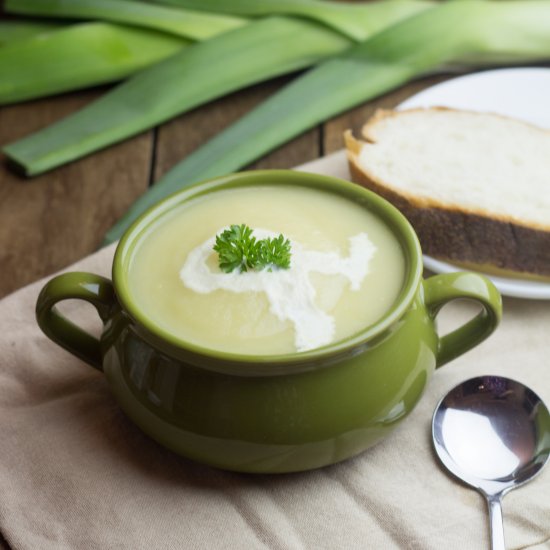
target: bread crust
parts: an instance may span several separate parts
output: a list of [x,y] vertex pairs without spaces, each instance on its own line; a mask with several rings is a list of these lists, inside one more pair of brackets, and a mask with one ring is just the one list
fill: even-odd
[[[424,253],[442,260],[483,267],[490,266],[497,272],[509,275],[534,275],[544,278],[550,277],[550,231],[543,227],[530,227],[517,223],[513,220],[494,216],[481,211],[466,210],[457,206],[439,204],[434,200],[419,199],[409,194],[400,193],[362,168],[358,162],[358,156],[363,145],[361,141],[355,139],[349,130],[345,132],[345,139],[351,180],[373,191],[387,200],[399,209],[411,223],[418,236]],[[369,142],[375,142],[369,134],[369,128],[382,117],[387,116],[387,112],[377,112],[363,129]]]

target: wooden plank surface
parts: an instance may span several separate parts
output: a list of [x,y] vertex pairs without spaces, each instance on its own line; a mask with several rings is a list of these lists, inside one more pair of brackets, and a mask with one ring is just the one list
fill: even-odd
[[[103,234],[140,194],[147,189],[152,153],[152,133],[150,132],[34,179],[19,177],[10,170],[3,159],[0,168],[0,297],[39,278],[55,271],[79,259],[95,250],[102,239]],[[74,111],[98,96],[99,91],[75,93],[0,109],[0,144],[4,145],[36,130]]]
[[[179,117],[159,128],[157,140],[154,179],[156,181],[178,162],[191,152],[249,111],[290,81],[292,77],[284,77],[245,89],[205,105]],[[316,128],[302,135],[267,155],[246,169],[289,168],[316,158],[320,155],[320,129]]]

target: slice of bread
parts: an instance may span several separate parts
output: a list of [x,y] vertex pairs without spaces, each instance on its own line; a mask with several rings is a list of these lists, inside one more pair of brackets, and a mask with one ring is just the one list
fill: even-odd
[[550,277],[550,132],[520,121],[494,114],[469,112],[443,108],[430,108],[405,111],[378,111],[361,130],[365,141],[356,140],[348,130],[345,135],[350,170],[353,181],[369,188],[390,201],[403,212],[417,232],[424,252],[437,258],[499,274],[517,276]]

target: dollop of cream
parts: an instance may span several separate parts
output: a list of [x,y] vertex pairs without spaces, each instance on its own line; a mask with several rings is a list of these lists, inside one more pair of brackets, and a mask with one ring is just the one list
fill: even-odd
[[[185,286],[198,293],[207,294],[221,289],[235,293],[256,292],[265,292],[270,306],[270,311],[281,321],[289,321],[294,325],[296,351],[305,351],[331,343],[335,332],[335,320],[315,304],[316,291],[308,276],[313,272],[329,275],[341,275],[348,279],[351,290],[358,291],[369,270],[369,264],[377,249],[364,232],[349,238],[349,254],[346,258],[335,252],[323,252],[304,249],[299,242],[291,241],[291,267],[286,269],[240,272],[236,270],[229,273],[211,271],[207,263],[208,258],[212,255],[215,242],[215,236],[200,244],[189,253],[180,272],[180,278]],[[278,236],[278,234],[262,229],[254,229],[254,235],[259,239]],[[217,235],[228,228],[218,229]]]

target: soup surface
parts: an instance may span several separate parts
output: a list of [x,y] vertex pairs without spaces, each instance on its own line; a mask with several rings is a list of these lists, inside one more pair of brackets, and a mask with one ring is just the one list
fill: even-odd
[[[225,190],[198,197],[177,207],[151,225],[134,248],[128,275],[130,292],[143,313],[157,325],[182,340],[210,349],[248,355],[273,355],[313,349],[351,336],[379,320],[394,302],[403,284],[405,267],[401,246],[388,228],[376,215],[346,199],[332,193],[301,187],[267,185]],[[282,234],[291,241],[290,269],[223,273],[218,266],[218,254],[212,248],[215,236],[234,224],[247,224],[259,239]]]

